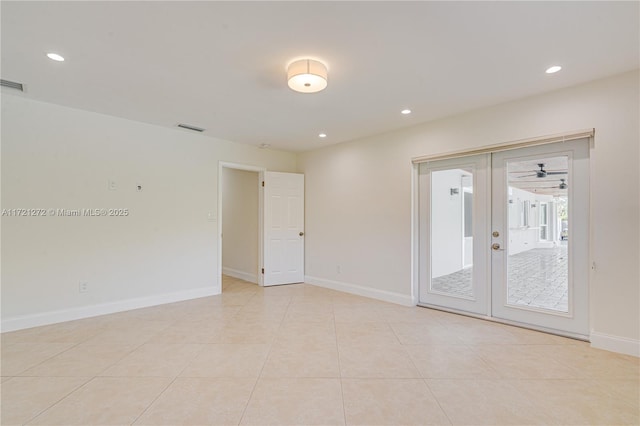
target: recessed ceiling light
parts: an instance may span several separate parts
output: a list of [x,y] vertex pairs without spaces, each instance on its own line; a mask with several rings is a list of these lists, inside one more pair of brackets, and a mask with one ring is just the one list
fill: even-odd
[[409,109],[405,109],[400,112],[405,115],[411,114],[412,111]]
[[555,65],[557,66],[552,66],[547,69],[546,72],[548,74],[552,74],[557,72],[561,70],[563,68],[560,66]]
[[325,138],[328,136],[324,133],[321,133],[317,136],[321,138]]
[[62,56],[56,53],[47,53],[47,57],[55,61],[57,61],[61,62],[65,60]]

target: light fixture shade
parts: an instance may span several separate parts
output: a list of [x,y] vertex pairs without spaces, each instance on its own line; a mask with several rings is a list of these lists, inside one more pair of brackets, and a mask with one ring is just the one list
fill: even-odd
[[309,59],[302,59],[294,62],[290,64],[287,71],[288,85],[292,90],[303,93],[313,93],[321,91],[327,87],[327,68],[321,62]]

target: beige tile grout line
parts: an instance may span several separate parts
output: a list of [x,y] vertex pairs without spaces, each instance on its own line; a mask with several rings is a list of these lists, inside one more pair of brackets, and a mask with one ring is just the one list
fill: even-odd
[[[141,343],[132,348],[130,352],[117,359],[111,364],[107,366],[97,374],[93,376],[87,376],[87,380],[74,388],[47,407],[41,410],[36,414],[23,423],[28,424],[36,419],[44,413],[58,404],[69,396],[87,385],[96,378],[102,377],[98,375],[111,367],[142,346],[145,343]],[[50,357],[32,366],[27,368],[11,378],[12,379],[16,377],[24,377],[28,378],[37,377],[45,378],[50,377],[54,378],[65,377],[76,377],[74,376],[22,376],[21,374],[46,362],[75,348],[85,343],[93,338],[95,336],[91,336]]]
[[[242,424],[244,418],[250,402],[252,398],[258,383],[262,375],[264,369],[271,353],[273,346],[274,342],[272,338],[269,344],[269,349],[266,355],[262,366],[257,376],[252,390],[248,398],[241,416],[238,422],[238,425]],[[279,325],[277,331],[281,328],[292,301],[293,297],[290,297],[285,313],[280,320]],[[257,291],[245,304],[257,295]]]
[[28,424],[33,421],[45,412],[58,404],[69,396],[73,393],[77,391],[81,388],[85,386],[96,378],[96,376],[90,377],[84,382],[80,384],[53,403],[47,407],[43,409],[23,423],[21,424]]
[[[202,346],[201,350],[188,362],[185,365],[175,377],[171,381],[149,404],[136,418],[130,425],[134,425],[149,409],[175,382],[182,374],[192,361],[197,358],[197,357],[204,349],[205,343],[199,343],[200,346]],[[255,296],[254,294],[249,300]],[[235,317],[238,313],[233,316]],[[255,383],[254,386],[255,389]]]
[[[180,371],[167,385],[149,404],[134,420],[130,425],[134,425],[149,409],[173,384],[181,375],[185,369],[189,366],[190,362],[194,360],[204,349],[205,344],[198,344],[203,347],[197,352],[190,361],[185,364],[185,365]],[[127,375],[122,377],[128,377]],[[159,377],[164,377],[163,375]]]
[[186,366],[181,370],[180,374],[176,375],[165,387],[149,404],[130,424],[130,425],[134,425],[149,409],[167,390],[177,379],[180,375]]
[[[405,350],[410,360],[417,372],[420,377],[420,379],[424,384],[427,388],[430,394],[432,395],[438,406],[448,420],[450,425],[454,425],[451,419],[447,413],[442,406],[440,402],[429,386],[426,379],[422,375],[416,363],[410,353],[406,350],[405,345],[401,343],[399,338],[397,334],[391,325],[388,320],[385,320],[398,340],[400,344]],[[420,325],[416,322],[415,326],[417,327]]]
[[337,330],[335,314],[334,305],[334,300],[332,297],[332,305],[331,303],[333,313],[334,321],[335,342],[337,354],[338,369],[340,377],[341,396],[343,407],[343,414],[344,422],[345,426],[347,425],[346,408],[344,395],[343,382],[342,372],[340,360],[340,352],[338,343],[337,338]]

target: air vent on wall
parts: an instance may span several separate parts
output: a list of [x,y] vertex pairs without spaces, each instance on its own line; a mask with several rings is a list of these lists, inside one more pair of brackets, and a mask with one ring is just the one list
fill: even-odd
[[181,123],[177,125],[178,127],[194,131],[199,132],[204,132],[205,129],[190,125]]
[[24,91],[24,87],[22,83],[13,82],[8,80],[0,79],[0,86],[15,89],[23,92]]

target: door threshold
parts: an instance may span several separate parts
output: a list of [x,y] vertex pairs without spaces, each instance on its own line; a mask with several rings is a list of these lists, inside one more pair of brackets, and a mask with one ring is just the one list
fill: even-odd
[[514,321],[506,320],[490,316],[478,314],[466,311],[459,310],[433,305],[422,303],[418,303],[416,306],[445,312],[469,317],[492,322],[545,333],[573,339],[586,342],[590,342],[590,337],[585,335],[547,328]]

